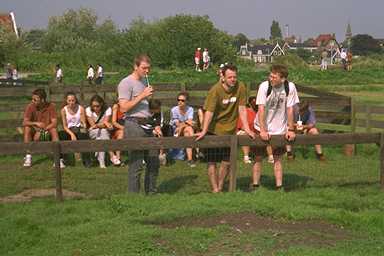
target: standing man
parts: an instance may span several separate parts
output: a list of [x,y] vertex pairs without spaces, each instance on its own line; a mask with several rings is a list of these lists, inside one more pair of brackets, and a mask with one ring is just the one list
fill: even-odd
[[101,64],[97,64],[96,71],[96,83],[97,85],[101,85],[103,80],[103,68]]
[[[158,128],[152,126],[151,114],[149,110],[148,98],[153,95],[154,90],[151,86],[147,85],[143,81],[150,71],[150,58],[146,55],[139,55],[134,60],[133,65],[134,69],[132,73],[121,81],[118,86],[118,95],[120,111],[124,113],[125,124],[124,122],[124,138],[141,137],[153,137],[153,129]],[[145,193],[156,193],[156,182],[159,170],[159,154],[158,150],[147,150],[143,151],[137,150],[130,151],[128,167],[128,191],[134,193],[139,193],[140,189],[140,172],[143,167],[143,159],[147,167],[146,168],[144,182]]]
[[201,69],[200,67],[201,55],[201,48],[197,48],[195,52],[194,58],[195,64],[195,71],[199,71],[200,73]]
[[[288,76],[288,70],[286,66],[282,65],[272,65],[269,80],[260,84],[257,96],[256,103],[258,106],[258,111],[255,120],[255,128],[258,132],[262,140],[269,141],[272,135],[284,135],[289,142],[295,139],[294,114],[293,108],[299,101],[295,85],[287,80]],[[285,147],[279,147],[277,148],[273,148],[274,164],[274,170],[276,189],[281,189],[283,184],[283,173],[281,159],[285,151]],[[255,190],[260,184],[262,158],[266,151],[265,148],[255,148],[255,163],[253,167],[251,190]]]
[[208,69],[210,60],[210,56],[209,55],[208,50],[206,47],[203,52],[203,69],[204,71]]
[[[219,82],[214,85],[210,90],[206,99],[204,108],[206,111],[204,115],[203,127],[201,132],[196,134],[197,136],[196,140],[202,139],[206,134],[213,135],[236,135],[237,120],[240,115],[240,117],[245,131],[250,137],[255,138],[255,133],[250,130],[247,120],[246,109],[246,88],[244,84],[237,81],[237,69],[235,65],[228,64],[223,67],[222,72],[222,76]],[[212,148],[206,150],[205,154],[208,165],[208,175],[212,190],[213,193],[217,193],[222,191],[225,178],[228,173],[230,165],[230,148]],[[216,165],[219,161],[221,163],[217,174]]]
[[93,65],[90,64],[88,68],[87,75],[87,79],[89,84],[92,84],[94,79],[95,74],[94,70]]
[[55,78],[57,83],[62,83],[63,81],[63,72],[60,66],[60,64],[57,64],[55,68]]

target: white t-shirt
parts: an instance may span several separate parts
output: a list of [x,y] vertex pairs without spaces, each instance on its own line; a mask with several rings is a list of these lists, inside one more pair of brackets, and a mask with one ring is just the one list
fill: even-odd
[[203,54],[203,62],[205,63],[209,62],[210,59],[208,51],[204,51]]
[[91,66],[88,70],[87,75],[87,79],[91,78],[92,80],[94,77],[94,70]]
[[98,66],[97,71],[97,77],[103,77],[103,70],[102,66]]
[[[94,112],[92,111],[90,106],[86,108],[85,113],[86,111],[86,116],[89,117],[90,117],[96,122],[98,118],[98,115]],[[108,107],[104,114],[102,118],[101,117],[99,122],[106,116],[112,116],[112,109],[109,107]]]
[[[264,105],[265,107],[266,120],[267,132],[272,135],[279,135],[287,133],[287,124],[288,120],[287,109],[288,107],[292,107],[299,102],[296,88],[293,82],[289,82],[289,94],[287,97],[285,90],[285,86],[273,87],[269,96],[267,98],[268,87],[269,83],[266,81],[260,84],[257,96],[256,103],[258,105]],[[254,123],[254,126],[256,130],[260,131],[259,117],[257,113]]]
[[56,72],[56,78],[60,78],[63,77],[63,73],[61,68],[59,68]]
[[343,50],[340,54],[341,59],[346,59],[347,55],[348,54],[344,51]]

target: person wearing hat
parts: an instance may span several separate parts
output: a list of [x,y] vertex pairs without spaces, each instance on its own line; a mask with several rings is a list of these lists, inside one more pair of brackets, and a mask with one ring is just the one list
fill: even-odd
[[195,52],[194,58],[195,62],[195,70],[200,72],[201,71],[200,67],[201,53],[201,48],[197,48]]

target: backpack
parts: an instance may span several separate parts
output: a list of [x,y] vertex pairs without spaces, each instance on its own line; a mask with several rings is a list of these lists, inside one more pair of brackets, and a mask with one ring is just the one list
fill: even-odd
[[[284,84],[284,88],[287,98],[289,94],[289,84],[288,80],[285,80]],[[272,90],[272,86],[269,80],[268,82],[268,86],[267,95],[266,95],[267,97],[271,94]]]

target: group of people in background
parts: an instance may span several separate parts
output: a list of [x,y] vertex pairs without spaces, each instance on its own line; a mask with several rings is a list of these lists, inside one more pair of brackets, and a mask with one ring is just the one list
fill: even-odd
[[[339,52],[341,62],[343,70],[350,71],[352,70],[352,62],[353,56],[351,50],[344,49],[340,49]],[[325,50],[320,53],[320,70],[323,71],[327,70],[328,68],[329,63],[328,62],[330,57],[329,56],[329,52],[326,50]]]
[[[118,99],[111,109],[101,96],[94,95],[86,108],[82,107],[73,92],[67,92],[61,110],[62,132],[57,131],[58,122],[54,104],[47,102],[45,91],[39,88],[32,93],[32,101],[26,108],[24,116],[24,142],[37,141],[50,137],[52,141],[89,139],[100,140],[147,137],[180,136],[193,137],[197,140],[201,140],[207,135],[247,135],[254,139],[258,136],[267,143],[262,147],[243,147],[244,163],[253,163],[250,189],[255,190],[260,186],[263,156],[268,156],[268,161],[273,164],[276,189],[283,188],[283,177],[282,156],[288,151],[288,156],[293,155],[292,147],[273,147],[269,144],[272,135],[284,135],[288,141],[293,141],[297,133],[318,134],[314,113],[308,102],[300,103],[294,82],[288,81],[288,69],[282,65],[272,65],[268,79],[260,85],[256,97],[246,98],[246,86],[237,79],[238,70],[236,66],[227,63],[220,66],[218,82],[209,90],[204,105],[195,111],[188,103],[189,95],[185,92],[177,93],[177,105],[170,109],[170,119],[168,127],[165,123],[160,101],[153,98],[154,90],[146,78],[150,72],[151,62],[147,55],[139,55],[134,60],[132,73],[122,80],[117,87]],[[156,193],[157,189],[156,183],[159,172],[160,163],[166,158],[166,150],[130,150],[128,161],[128,191],[136,193],[140,191],[140,172],[145,169],[144,188],[145,193]],[[196,167],[194,152],[201,153],[208,165],[208,176],[213,194],[221,192],[230,168],[230,148],[212,148],[201,150],[186,146],[187,166]],[[121,151],[109,151],[109,158],[112,164],[118,166],[122,164]],[[101,168],[106,168],[106,152],[97,152],[93,153]],[[325,159],[320,145],[315,145],[316,155],[320,161]],[[91,155],[81,154],[84,166],[91,166]],[[26,154],[23,166],[32,166],[32,155]],[[64,160],[60,159],[61,168],[65,166]],[[198,118],[194,118],[196,113]]]
[[[95,69],[92,64],[89,64],[87,71],[86,80],[87,80],[89,84],[94,84],[101,85],[103,82],[104,76],[104,72],[103,67],[101,64],[97,64]],[[63,81],[64,74],[60,64],[57,64],[55,67],[55,82],[61,84]]]
[[11,80],[17,80],[18,78],[18,71],[16,66],[11,64],[12,63],[7,63],[6,67],[5,68],[5,78]]
[[201,52],[201,48],[199,47],[200,48],[196,48],[194,56],[195,70],[201,72],[201,71],[205,71],[209,68],[211,60],[207,47],[206,49],[205,47],[203,52]]

